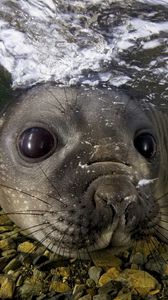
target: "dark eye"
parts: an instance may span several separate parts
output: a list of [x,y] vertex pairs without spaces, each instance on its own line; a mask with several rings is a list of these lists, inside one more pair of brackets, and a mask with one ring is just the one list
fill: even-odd
[[142,155],[147,159],[150,159],[154,157],[156,153],[156,141],[152,134],[148,133],[142,133],[138,135],[137,135],[134,140],[134,145],[138,152]]
[[19,136],[18,143],[18,147],[20,152],[25,158],[34,159],[36,160],[34,161],[39,161],[39,159],[42,159],[47,157],[51,154],[55,147],[55,142],[56,144],[55,137],[49,131],[44,128],[40,127],[33,127],[27,129]]

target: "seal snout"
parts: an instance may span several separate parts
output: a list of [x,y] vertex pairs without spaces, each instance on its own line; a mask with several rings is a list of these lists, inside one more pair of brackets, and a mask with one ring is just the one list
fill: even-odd
[[95,191],[93,196],[95,205],[98,208],[104,207],[108,207],[112,209],[114,214],[118,216],[120,216],[124,214],[128,207],[131,203],[136,203],[137,193],[136,189],[127,176],[123,175],[119,174],[121,175],[110,175],[102,176],[96,180],[95,181],[94,183],[95,187]]
[[128,196],[124,196],[124,193],[120,193],[114,192],[114,188],[113,185],[109,185],[105,186],[103,185],[99,187],[98,188],[94,195],[94,199],[96,206],[96,208],[106,208],[110,209],[113,217],[113,221],[114,223],[114,219],[119,221],[119,220],[123,219],[125,224],[131,228],[136,225],[139,220],[136,215],[137,215],[136,210],[137,212],[137,198],[135,194],[132,194]]
[[[101,175],[90,184],[89,191],[92,198],[92,202],[95,207],[95,211],[97,215],[99,220],[101,219],[101,226],[102,228],[99,233],[99,237],[97,243],[97,248],[100,249],[99,244],[102,244],[99,242],[106,240],[107,244],[106,247],[111,245],[117,247],[121,245],[129,244],[131,236],[130,233],[135,230],[135,228],[139,226],[143,217],[143,215],[140,210],[143,209],[143,205],[141,205],[137,190],[131,179],[128,175],[124,174],[113,174]],[[103,214],[106,218],[100,218]]]

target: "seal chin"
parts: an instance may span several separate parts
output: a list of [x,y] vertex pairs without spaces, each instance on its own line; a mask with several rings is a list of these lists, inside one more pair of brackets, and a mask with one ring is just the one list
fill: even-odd
[[92,251],[103,249],[106,248],[110,245],[114,231],[116,226],[115,222],[114,222],[106,228],[101,234],[96,241],[97,242],[93,245],[95,246],[91,246],[87,249],[91,252]]

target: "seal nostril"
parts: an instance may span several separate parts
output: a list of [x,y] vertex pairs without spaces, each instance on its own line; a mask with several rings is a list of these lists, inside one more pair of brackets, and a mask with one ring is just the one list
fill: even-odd
[[98,190],[97,190],[94,195],[94,202],[95,206],[97,209],[101,209],[105,208],[109,210],[109,208],[113,217],[116,213],[115,207],[113,205],[112,199],[112,195],[107,194],[103,192],[101,192]]
[[140,214],[137,213],[137,203],[133,202],[134,203],[130,203],[127,207],[125,211],[125,221],[126,225],[131,226],[129,227],[133,227],[135,226],[139,223],[140,219]]
[[105,201],[103,193],[102,193],[98,191],[96,191],[94,195],[94,202],[96,207],[99,208],[105,207],[107,205],[107,201]]

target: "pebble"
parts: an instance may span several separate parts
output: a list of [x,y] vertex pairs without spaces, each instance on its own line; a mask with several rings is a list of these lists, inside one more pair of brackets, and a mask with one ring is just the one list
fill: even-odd
[[0,214],[0,222],[1,226],[4,225],[12,225],[13,224],[11,220],[9,219],[7,215],[3,214]]
[[[52,270],[56,272],[55,273],[56,274],[59,276],[64,277],[62,278],[66,278],[70,277],[70,268],[68,267],[59,267],[54,270]],[[54,272],[52,272],[53,274],[54,274]]]
[[42,282],[39,282],[33,283],[31,279],[27,279],[24,283],[19,289],[19,296],[20,298],[18,299],[26,300],[31,299],[36,296],[38,296],[42,293],[43,289],[43,285]]
[[125,269],[120,275],[119,281],[120,280],[124,279],[128,284],[133,291],[135,291],[141,295],[144,296],[144,295],[148,295],[154,292],[154,291],[158,293],[160,290],[160,286],[157,280],[147,272],[141,270]]
[[86,295],[80,298],[78,299],[81,300],[92,300],[92,296],[90,295]]
[[20,261],[16,258],[12,258],[14,259],[10,260],[10,262],[5,266],[4,271],[6,273],[10,270],[14,270],[18,269],[21,265]]
[[69,264],[69,260],[65,258],[62,258],[62,260],[58,259],[57,261],[57,257],[55,260],[49,260],[42,263],[37,267],[42,271],[48,271],[52,269],[63,265],[63,266],[67,266]]
[[3,251],[8,250],[12,250],[10,249],[15,248],[15,244],[13,240],[9,238],[7,239],[0,240],[0,249]]
[[[12,230],[8,232],[0,233],[0,239],[3,240],[8,238],[12,239],[11,238],[14,240],[18,238],[19,236],[19,229],[13,227],[16,225],[13,225]],[[20,236],[21,238],[21,235]]]
[[6,250],[1,253],[2,256],[11,258],[17,254],[16,250],[14,249],[8,249],[10,250]]
[[34,269],[33,272],[32,281],[36,283],[36,282],[43,281],[46,276],[46,273],[42,272],[37,269]]
[[96,251],[92,253],[91,252],[91,257],[93,261],[95,266],[100,267],[104,267],[102,268],[109,267],[116,267],[116,268],[121,266],[122,264],[122,260],[114,255],[112,253],[111,249],[104,249],[102,250]]
[[118,269],[114,267],[111,268],[105,273],[101,276],[98,282],[100,286],[102,286],[108,282],[112,280],[117,280],[119,277],[120,273]]
[[86,294],[88,294],[92,296],[92,297],[97,294],[97,290],[96,285],[95,287],[89,288],[86,289]]
[[114,297],[117,296],[118,292],[120,291],[122,287],[122,283],[120,282],[115,281],[111,281],[107,283],[98,289],[98,294],[101,295],[109,294]]
[[[8,271],[7,275],[11,276],[15,283],[17,281],[21,273],[20,267],[19,270],[15,271],[12,270]],[[16,283],[15,284],[16,286]]]
[[154,258],[150,258],[147,262],[145,266],[148,271],[154,271],[158,273],[163,274],[164,271],[166,267],[164,262],[163,259],[162,261],[160,257],[156,256]]
[[34,266],[39,266],[46,262],[47,260],[48,262],[48,258],[46,256],[42,255],[38,255],[38,256],[34,258],[32,262]]
[[137,253],[132,254],[130,258],[130,262],[133,264],[141,266],[145,264],[147,260],[146,256],[145,258],[143,254],[144,253],[139,252],[135,252]]
[[89,277],[86,281],[86,285],[91,288],[96,286],[96,284],[94,280],[90,278]]
[[35,251],[36,247],[34,244],[28,241],[26,241],[20,244],[19,245],[17,249],[17,251],[25,253],[33,253]]
[[21,274],[18,278],[17,282],[16,283],[16,287],[19,287],[23,285],[24,279],[25,279],[23,275]]
[[19,255],[17,256],[19,261],[20,261],[22,265],[27,266],[31,265],[33,260],[31,256],[30,255],[30,254],[25,253],[21,252],[17,254]]
[[111,296],[109,295],[103,294],[105,295],[95,295],[93,298],[93,300],[112,300]]
[[127,293],[119,295],[112,300],[132,300],[132,296],[130,291],[129,293]]
[[10,257],[0,257],[0,271],[2,271],[10,260]]
[[50,285],[50,291],[53,290],[56,292],[61,293],[63,293],[71,291],[71,289],[67,283],[65,282],[56,281],[52,281]]
[[13,299],[14,289],[15,288],[14,281],[9,277],[11,276],[7,276],[3,275],[5,276],[0,276],[0,299]]
[[74,289],[73,290],[73,299],[76,300],[77,300],[84,295],[86,289],[86,285],[82,284],[80,285],[75,285]]
[[[78,300],[136,300],[155,300],[162,299],[166,300],[168,296],[168,264],[166,264],[168,247],[161,247],[159,251],[161,257],[154,255],[158,260],[158,265],[162,262],[159,270],[156,261],[152,256],[151,248],[149,252],[149,247],[143,248],[146,243],[138,241],[132,255],[130,249],[119,258],[111,253],[111,250],[107,249],[93,254],[95,266],[86,263],[85,261],[80,264],[76,262],[59,256],[40,246],[36,249],[35,244],[25,236],[21,236],[17,228],[16,228],[10,232],[0,233],[0,268],[1,273],[7,272],[0,276],[0,299],[13,299],[26,300],[30,299],[45,300],[65,300],[69,299]],[[138,269],[143,268],[146,261],[145,267],[150,271],[155,271],[164,285],[161,287],[156,279],[148,273]],[[2,225],[11,225],[11,221],[7,224],[7,219],[5,215]],[[72,297],[71,293],[71,287],[75,285]],[[76,270],[81,272],[76,274]]]
[[93,281],[97,284],[102,273],[103,273],[103,269],[101,267],[91,266],[93,267],[89,268],[88,275],[89,273],[89,278],[93,280],[95,280]]
[[12,230],[12,227],[10,225],[6,225],[4,226],[0,226],[0,233],[8,232]]

